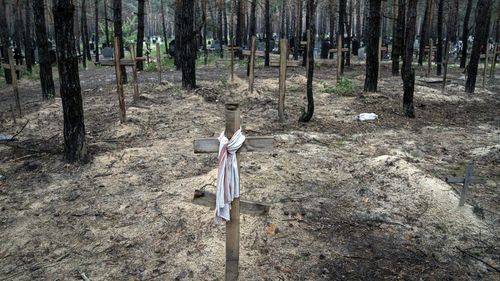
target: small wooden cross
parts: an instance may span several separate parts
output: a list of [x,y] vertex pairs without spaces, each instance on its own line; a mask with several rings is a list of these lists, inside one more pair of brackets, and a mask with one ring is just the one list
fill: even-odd
[[[268,213],[270,207],[268,204],[242,200],[240,203],[240,198],[235,198],[231,204],[230,217],[230,221],[226,221],[226,269],[225,280],[233,281],[238,279],[239,272],[238,268],[239,262],[239,253],[240,205],[241,207],[241,212],[253,215],[260,215]],[[273,146],[273,137],[246,137],[245,141],[237,153],[237,158],[238,166],[240,166],[240,152],[259,152],[271,150]],[[230,102],[225,105],[225,134],[229,140],[235,132],[240,128],[240,112],[238,103]],[[205,138],[203,139],[196,139],[193,144],[195,153],[219,153],[219,142],[217,138]],[[207,206],[215,207],[215,194],[197,190],[193,199],[193,203]]]
[[19,91],[18,87],[17,74],[16,72],[21,70],[25,70],[27,68],[23,65],[16,65],[15,62],[12,50],[11,48],[8,48],[8,55],[9,63],[7,64],[2,64],[2,67],[6,69],[10,69],[10,71],[12,79],[12,84],[16,102],[16,108],[20,116],[22,116],[22,112],[20,102]]
[[130,51],[133,59],[120,59],[121,54],[120,53],[119,42],[119,38],[115,36],[114,41],[114,60],[101,60],[100,64],[104,66],[115,66],[115,74],[117,86],[117,92],[119,100],[120,112],[120,121],[123,123],[126,119],[126,114],[125,101],[123,89],[123,82],[121,76],[121,66],[131,66],[132,68],[134,88],[134,102],[138,100],[139,94],[138,82],[137,75],[136,65],[138,61],[143,61],[146,59],[143,57],[135,57],[135,51],[134,46],[130,46]]
[[467,165],[465,177],[447,177],[446,180],[447,183],[461,183],[463,184],[463,188],[461,192],[459,204],[459,206],[463,206],[465,203],[467,195],[468,195],[469,185],[473,183],[479,183],[484,182],[484,179],[477,177],[472,175],[473,171],[473,163],[469,161]]

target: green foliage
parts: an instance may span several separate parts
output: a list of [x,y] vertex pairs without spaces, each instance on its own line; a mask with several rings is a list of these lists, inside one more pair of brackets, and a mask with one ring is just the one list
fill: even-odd
[[353,84],[351,80],[345,78],[341,78],[337,83],[336,86],[333,86],[328,84],[324,81],[319,82],[323,85],[325,93],[336,94],[340,96],[352,96],[354,93],[354,88]]

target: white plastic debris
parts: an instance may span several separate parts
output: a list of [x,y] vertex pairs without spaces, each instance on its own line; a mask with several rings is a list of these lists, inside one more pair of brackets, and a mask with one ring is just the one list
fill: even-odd
[[378,117],[379,116],[374,113],[362,113],[358,115],[358,120],[363,121],[369,121],[376,120]]
[[11,141],[13,140],[13,136],[11,135],[0,133],[0,141]]

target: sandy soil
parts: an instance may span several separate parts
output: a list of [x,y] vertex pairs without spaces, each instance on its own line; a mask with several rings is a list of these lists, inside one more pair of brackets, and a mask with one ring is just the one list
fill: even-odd
[[[248,93],[244,65],[237,68],[235,81],[231,82],[222,64],[200,67],[197,73],[200,89],[189,92],[180,89],[180,73],[168,70],[162,74],[167,83],[158,86],[155,73],[140,73],[141,98],[137,104],[132,103],[132,85],[126,86],[127,123],[120,125],[112,68],[94,68],[80,72],[90,161],[84,164],[70,165],[62,162],[62,109],[59,97],[52,102],[41,102],[39,86],[36,82],[23,80],[20,86],[24,115],[13,124],[9,107],[13,100],[10,87],[0,89],[0,132],[13,134],[29,121],[17,140],[0,146],[0,280],[82,280],[82,274],[93,280],[223,280],[225,226],[215,225],[212,210],[190,203],[195,189],[215,190],[216,154],[193,154],[192,142],[195,138],[217,136],[224,128],[224,101],[235,100],[241,104],[243,129],[246,135],[274,135],[275,149],[266,153],[242,153],[242,198],[271,203],[272,208],[266,217],[241,216],[240,280],[500,280],[500,126],[499,77],[490,80],[472,96],[463,92],[463,75],[456,69],[451,70],[448,92],[441,94],[440,85],[417,81],[415,99],[417,119],[402,117],[402,83],[400,77],[390,77],[389,64],[384,64],[380,92],[362,95],[364,68],[359,65],[346,68],[346,77],[354,81],[355,93],[349,97],[325,93],[323,82],[335,86],[335,70],[326,65],[315,69],[315,114],[306,125],[297,121],[305,102],[305,73],[303,68],[289,69],[287,82],[286,123],[277,123],[278,70],[258,66],[254,93]],[[474,174],[487,180],[472,186],[466,206],[458,208],[459,185],[447,185],[445,176],[462,176],[468,160],[475,161]],[[375,112],[380,118],[372,122],[358,122],[355,117],[362,112]]]

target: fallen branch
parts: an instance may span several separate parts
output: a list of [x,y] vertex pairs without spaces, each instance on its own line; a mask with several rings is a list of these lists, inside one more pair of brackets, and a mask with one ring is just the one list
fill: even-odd
[[13,135],[9,141],[13,141],[15,137],[19,135],[25,128],[29,122],[30,120],[28,119],[26,123],[24,125],[17,133]]
[[457,249],[464,254],[480,262],[481,262],[494,270],[500,273],[500,269],[496,267],[495,267],[487,262],[476,256],[466,251],[461,249],[457,246],[456,247]]

